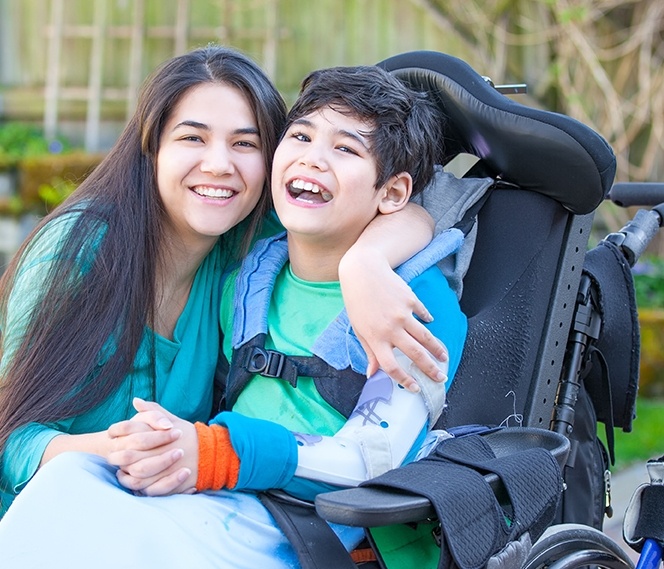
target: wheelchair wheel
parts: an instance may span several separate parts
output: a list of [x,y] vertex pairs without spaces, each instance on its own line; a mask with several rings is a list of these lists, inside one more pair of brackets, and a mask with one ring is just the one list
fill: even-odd
[[525,564],[522,569],[579,569],[587,567],[595,567],[603,569],[634,569],[634,564],[624,550],[616,543],[602,532],[589,526],[574,524],[561,524],[550,527],[534,545]]

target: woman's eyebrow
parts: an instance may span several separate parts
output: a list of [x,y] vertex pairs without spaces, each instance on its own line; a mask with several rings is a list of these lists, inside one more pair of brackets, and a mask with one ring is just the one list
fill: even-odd
[[210,126],[204,123],[192,120],[184,120],[174,126],[173,131],[181,127],[191,127],[203,130],[208,131],[210,130]]
[[[184,120],[174,126],[173,131],[177,130],[178,128],[187,127],[203,130],[208,132],[211,131],[211,127],[207,124],[192,120]],[[232,134],[260,135],[258,128],[253,126],[235,129]]]
[[253,127],[249,127],[239,128],[232,132],[235,134],[260,135],[259,129],[256,127],[251,126]]

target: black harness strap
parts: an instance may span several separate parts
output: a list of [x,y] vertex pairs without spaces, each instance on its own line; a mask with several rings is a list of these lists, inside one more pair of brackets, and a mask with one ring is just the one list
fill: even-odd
[[507,492],[510,512],[505,512],[510,519],[510,539],[528,530],[534,542],[543,533],[553,520],[563,488],[560,467],[551,453],[542,448],[527,448],[506,456],[496,457],[493,451],[481,436],[457,438],[452,444],[442,445],[437,453],[441,457],[464,466],[469,466],[481,472],[495,473],[499,477]]
[[291,543],[298,557],[302,569],[358,569],[349,554],[337,536],[327,523],[317,515],[313,505],[295,500],[288,497],[280,497],[272,493],[260,493],[259,499],[270,513]]
[[349,368],[338,370],[317,356],[290,356],[277,351],[265,348],[265,334],[259,334],[240,347],[234,350],[228,378],[226,401],[227,408],[232,408],[239,395],[253,376],[257,374],[262,376],[282,379],[296,388],[298,377],[312,377],[319,393],[331,406],[347,417],[352,413],[366,380],[365,376]]

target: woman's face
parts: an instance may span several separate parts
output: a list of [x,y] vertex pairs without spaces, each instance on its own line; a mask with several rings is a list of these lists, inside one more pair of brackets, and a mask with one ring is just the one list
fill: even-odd
[[217,238],[245,218],[257,204],[262,191],[266,175],[257,121],[247,100],[239,90],[224,84],[204,83],[192,88],[180,99],[169,118],[161,135],[157,157],[157,180],[159,192],[165,208],[171,231],[186,245],[212,245]]

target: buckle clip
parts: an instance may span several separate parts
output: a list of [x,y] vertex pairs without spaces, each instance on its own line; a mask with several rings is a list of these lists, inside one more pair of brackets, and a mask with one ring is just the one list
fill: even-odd
[[247,355],[245,366],[246,370],[251,373],[274,378],[281,378],[286,359],[285,355],[279,352],[258,347],[253,347]]

